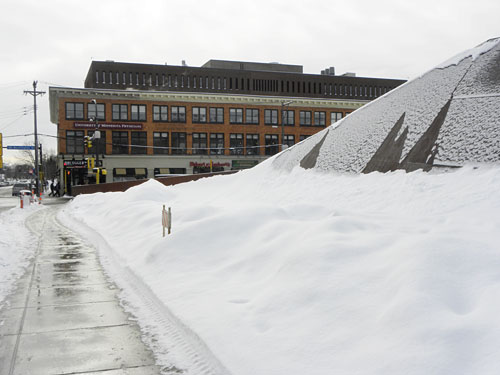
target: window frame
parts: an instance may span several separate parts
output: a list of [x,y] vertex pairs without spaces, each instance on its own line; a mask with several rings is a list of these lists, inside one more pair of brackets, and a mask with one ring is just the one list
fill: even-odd
[[[265,148],[265,155],[271,156],[277,154],[279,151],[279,138],[277,134],[265,134],[265,144],[264,142]],[[276,143],[268,143],[268,139],[271,140],[276,141]]]
[[[187,154],[187,133],[185,132],[172,132],[171,135],[171,154],[174,155],[183,155]],[[176,139],[176,135],[180,137],[179,139]],[[183,136],[183,147],[182,144],[182,137],[179,136]]]
[[[128,121],[128,104],[123,104],[113,103],[112,106],[112,121]],[[118,111],[115,110],[115,108],[118,108]],[[118,114],[118,117],[115,116],[115,114]]]
[[[225,139],[224,133],[210,133],[209,139],[210,143],[209,142],[210,155],[224,155],[225,153]],[[216,144],[214,148],[213,143],[215,140]],[[220,143],[220,140],[222,140],[222,143]]]
[[[147,154],[147,132],[145,131],[131,131],[130,134],[130,153],[136,155],[143,155]],[[142,147],[136,147],[138,146],[144,146]]]
[[[162,155],[168,155],[170,151],[170,139],[169,132],[153,132],[153,154]],[[165,141],[164,139],[166,139],[166,146],[164,145]],[[159,138],[159,142],[157,141]]]
[[192,107],[192,123],[207,123],[207,108],[205,107]]
[[[133,121],[147,121],[147,106],[144,104],[130,104],[130,120]],[[142,109],[143,111],[140,110]]]
[[[322,127],[326,126],[326,111],[314,111],[313,118],[314,116],[314,126],[317,126]],[[320,119],[319,120],[319,121],[316,120]]]
[[[85,150],[84,143],[84,134],[85,134],[83,130],[66,130],[66,154],[84,154]],[[72,152],[70,149],[71,146]]]
[[[259,117],[260,113],[259,109],[253,108],[246,108],[245,111],[245,122],[246,124],[255,125],[259,125]],[[249,117],[249,113],[250,111],[250,115]],[[249,118],[250,116],[250,120]]]
[[[209,123],[218,124],[223,124],[224,122],[224,108],[222,107],[209,107],[209,117],[208,119]],[[214,112],[215,116],[212,116],[212,112]],[[212,118],[215,117],[214,119]]]
[[154,105],[152,106],[153,116],[153,122],[168,122],[168,105]]
[[87,103],[87,118],[88,120],[92,120],[96,115],[94,114],[95,112],[95,108],[97,107],[97,120],[104,121],[106,120],[106,107],[104,103],[95,103],[97,104],[91,103]]
[[[65,102],[65,119],[68,120],[83,120],[85,119],[84,112],[84,103],[80,102]],[[77,114],[80,114],[80,111],[76,109],[76,105],[81,106],[81,116],[77,116]],[[72,110],[68,110],[71,105],[73,108]],[[73,116],[69,116],[69,113],[73,113]]]
[[312,111],[307,111],[301,110],[299,114],[299,125],[302,126],[312,126]]
[[244,140],[243,133],[230,133],[229,138],[229,151],[230,155],[243,155],[245,154],[244,145]]
[[170,116],[171,120],[171,122],[186,123],[186,107],[184,106],[171,106]]
[[[260,135],[257,133],[253,134],[246,134],[245,139],[245,154],[248,155],[260,155]],[[250,138],[253,142],[254,141],[256,140],[256,144],[252,144],[250,145],[249,146],[248,141]]]
[[[127,131],[112,131],[112,154],[121,155],[126,155],[130,154],[129,139],[130,139],[129,132]],[[123,144],[123,140],[125,139],[124,135],[126,135],[126,144]],[[116,143],[120,142],[120,144]]]
[[229,111],[229,120],[230,124],[243,124],[243,108],[230,108]]
[[[208,142],[207,133],[205,132],[194,132],[196,133],[192,133],[192,145],[191,154],[194,155],[204,155],[208,154]],[[195,137],[196,139],[196,146],[198,147],[195,147]]]
[[285,123],[282,124],[285,126],[295,126],[295,110],[291,110],[287,109],[286,110],[282,110],[282,116],[281,120]]
[[278,119],[279,111],[276,109],[265,109],[264,112],[264,124],[266,125],[277,126],[278,124]]

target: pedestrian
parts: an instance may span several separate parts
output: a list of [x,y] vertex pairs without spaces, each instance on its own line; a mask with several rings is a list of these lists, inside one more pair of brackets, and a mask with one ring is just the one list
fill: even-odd
[[52,180],[50,184],[50,189],[51,193],[50,191],[49,195],[50,196],[54,197],[55,195],[55,190],[54,181]]
[[58,196],[56,197],[60,197],[60,183],[58,180],[55,186],[55,194]]

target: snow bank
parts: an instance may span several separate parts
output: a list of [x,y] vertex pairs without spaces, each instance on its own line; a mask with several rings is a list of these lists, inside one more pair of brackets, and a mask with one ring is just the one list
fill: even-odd
[[[153,180],[124,192],[79,196],[65,208],[65,213],[93,228],[106,239],[121,261],[129,267],[178,318],[198,335],[233,375],[430,374],[497,374],[500,370],[500,303],[497,298],[500,292],[500,168],[464,168],[453,173],[437,174],[396,172],[387,174],[340,175],[296,168],[289,172],[276,172],[268,161],[255,168],[230,176],[214,177],[166,188]],[[173,208],[172,235],[161,238],[161,210],[163,203]]]
[[491,163],[500,161],[500,108],[499,104],[500,92],[500,37],[488,41],[451,59],[421,76],[402,85],[360,108],[335,125],[327,128],[297,145],[273,157],[273,164],[277,169],[289,171],[300,164],[300,161],[324,139],[314,166],[317,170],[336,172],[362,172],[379,150],[399,119],[404,115],[404,121],[398,135],[407,134],[403,139],[403,149],[398,153],[387,153],[382,157],[378,155],[379,160],[390,159],[397,155],[402,162],[416,146],[419,155],[418,159],[428,160],[430,154],[417,146],[421,139],[433,139],[427,133],[436,117],[450,100],[451,103],[441,126],[434,130],[438,136],[431,143],[439,145],[439,151],[435,158],[435,164],[456,165],[479,162]]
[[24,220],[37,210],[42,208],[32,205],[27,208],[22,209],[18,208],[13,208],[7,211],[0,213],[0,309],[2,306],[2,302],[12,291],[18,278],[24,274],[26,268],[29,264],[31,258],[34,254],[36,249],[36,237],[25,225]]

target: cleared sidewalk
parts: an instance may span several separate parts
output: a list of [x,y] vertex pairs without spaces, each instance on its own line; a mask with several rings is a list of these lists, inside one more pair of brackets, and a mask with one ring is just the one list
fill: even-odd
[[104,375],[139,374],[144,375],[161,374],[160,368],[156,366],[151,352],[141,340],[141,334],[137,325],[121,307],[117,297],[117,289],[107,280],[99,263],[95,249],[84,242],[78,235],[58,223],[55,217],[58,208],[47,208],[38,212],[28,219],[28,224],[34,232],[40,234],[37,252],[32,265],[18,284],[16,292],[9,296],[4,307],[0,312],[0,374],[99,374]]

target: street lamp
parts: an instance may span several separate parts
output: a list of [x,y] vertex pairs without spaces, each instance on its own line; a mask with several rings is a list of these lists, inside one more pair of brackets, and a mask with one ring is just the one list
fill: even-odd
[[279,151],[283,151],[284,147],[284,130],[285,116],[285,112],[284,110],[285,106],[288,106],[294,102],[291,101],[286,101],[288,102],[283,102],[281,103],[282,109],[282,121],[281,128],[282,132],[281,137],[281,150]]
[[95,125],[95,129],[92,138],[94,140],[95,146],[95,164],[97,168],[96,183],[99,184],[99,175],[100,171],[99,164],[99,152],[100,134],[98,120],[98,114],[97,103],[95,99],[92,99],[91,102],[94,106],[95,114],[93,118]]

